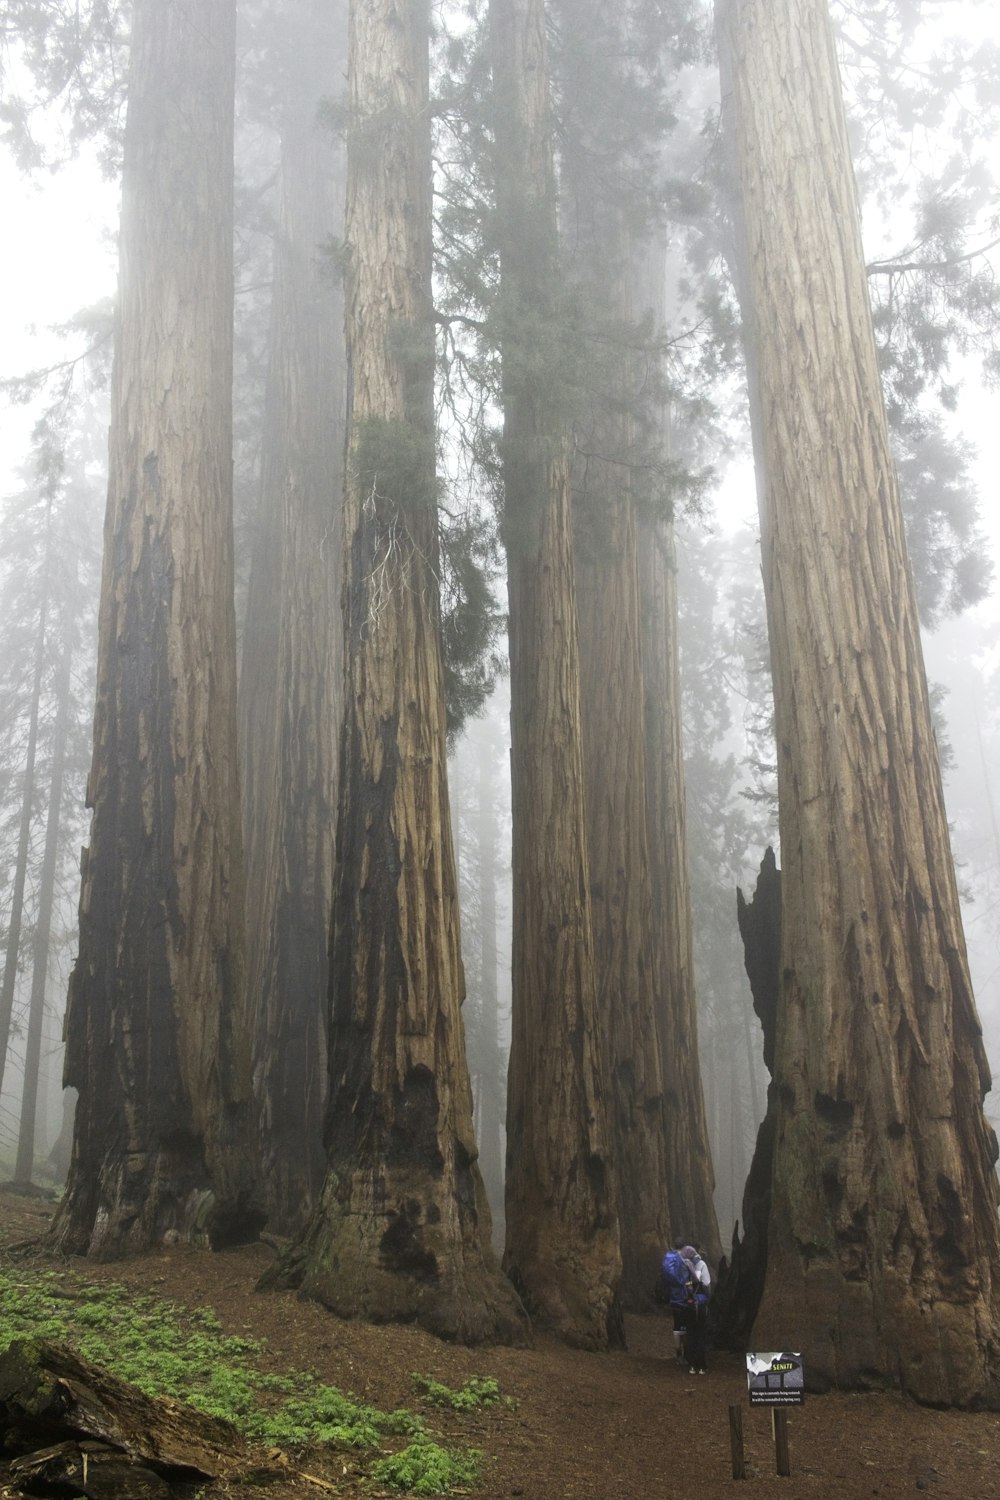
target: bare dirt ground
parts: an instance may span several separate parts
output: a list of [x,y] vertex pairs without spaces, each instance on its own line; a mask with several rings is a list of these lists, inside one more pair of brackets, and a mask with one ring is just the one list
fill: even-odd
[[[273,1256],[264,1244],[216,1254],[172,1246],[127,1263],[87,1269],[94,1279],[115,1280],[186,1306],[212,1306],[227,1331],[266,1339],[275,1368],[315,1369],[319,1378],[385,1409],[416,1405],[409,1377],[414,1371],[457,1386],[473,1375],[494,1377],[517,1405],[458,1415],[435,1409],[430,1419],[447,1441],[484,1450],[481,1500],[750,1500],[777,1495],[782,1500],[863,1500],[932,1491],[936,1500],[987,1500],[1000,1495],[1000,1415],[928,1410],[892,1394],[808,1396],[804,1407],[788,1412],[791,1477],[777,1478],[769,1412],[748,1409],[743,1364],[730,1354],[712,1357],[708,1376],[693,1377],[675,1364],[667,1317],[629,1319],[627,1352],[585,1355],[540,1338],[532,1350],[466,1349],[442,1343],[416,1329],[346,1323],[291,1293],[256,1293],[255,1280]],[[294,1466],[326,1484],[289,1476],[260,1487],[214,1485],[199,1492],[206,1500],[259,1494],[263,1500],[314,1500],[332,1485],[341,1496],[372,1496],[353,1455],[327,1449],[288,1455]],[[44,1230],[50,1206],[0,1193],[0,1246],[19,1242]],[[731,1478],[728,1407],[741,1402],[749,1478],[741,1483]],[[0,1467],[0,1498],[17,1496]],[[50,1268],[61,1263],[46,1257],[36,1263]]]

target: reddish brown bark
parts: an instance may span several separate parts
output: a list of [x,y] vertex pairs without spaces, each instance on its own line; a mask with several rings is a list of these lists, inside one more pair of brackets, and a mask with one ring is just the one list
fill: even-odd
[[878,375],[855,194],[832,30],[823,0],[717,0],[724,102],[742,208],[741,292],[749,342],[765,585],[773,666],[782,852],[781,981],[775,1041],[775,1130],[766,1278],[753,1335],[756,1347],[809,1346],[813,1379],[844,1385],[886,1381],[929,1403],[1000,1405],[1000,1230],[997,1217],[996,1140],[981,1111],[989,1076],[971,989],[901,514]]
[[254,1234],[260,1223],[251,1139],[249,1035],[246,1023],[243,942],[243,876],[237,779],[231,477],[232,163],[235,19],[234,0],[206,0],[197,11],[140,0],[134,7],[124,163],[120,285],[93,762],[88,791],[94,814],[81,894],[79,954],[69,992],[65,1081],[79,1090],[70,1178],[53,1233],[64,1249],[103,1256],[144,1248],[168,1230],[216,1244]]

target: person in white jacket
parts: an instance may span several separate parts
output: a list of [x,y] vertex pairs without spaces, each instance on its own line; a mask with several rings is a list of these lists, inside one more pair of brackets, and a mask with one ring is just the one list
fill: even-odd
[[691,1273],[695,1286],[695,1302],[689,1313],[689,1320],[685,1347],[690,1373],[707,1374],[707,1310],[711,1284],[711,1274],[709,1268],[698,1250],[693,1245],[684,1245],[680,1252]]

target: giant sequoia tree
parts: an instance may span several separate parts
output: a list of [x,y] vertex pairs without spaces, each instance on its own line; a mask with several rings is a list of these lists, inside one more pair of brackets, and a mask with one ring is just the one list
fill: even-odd
[[318,119],[320,100],[338,84],[346,41],[346,8],[323,0],[297,0],[284,15],[279,219],[275,244],[259,540],[254,556],[240,688],[243,756],[247,768],[244,821],[247,845],[248,980],[265,1196],[272,1224],[284,1229],[299,1228],[323,1179],[322,1121],[326,1089],[325,1007],[338,735],[342,681],[340,610],[341,469],[343,445],[344,366],[342,301],[321,257],[321,244],[342,232],[343,180],[341,153]]
[[639,59],[640,30],[632,4],[609,9],[598,0],[563,17],[563,133],[561,186],[563,257],[587,310],[588,349],[604,347],[604,360],[590,356],[588,374],[574,382],[572,508],[580,656],[587,846],[601,1036],[618,1195],[624,1294],[633,1306],[648,1298],[670,1231],[663,1062],[658,1021],[663,999],[657,970],[646,816],[646,755],[640,614],[637,512],[633,474],[639,389],[646,373],[634,311],[633,256],[649,210],[631,187],[643,161],[644,123],[621,100],[642,93],[647,58]]
[[597,1002],[587,856],[566,407],[557,397],[558,263],[544,6],[540,0],[490,0],[490,18],[496,113],[498,235],[502,283],[500,326],[504,406],[503,473],[510,623],[514,929],[511,1056],[508,1079],[505,1266],[537,1320],[573,1343],[598,1348],[621,1336],[617,1296],[621,1262]]
[[824,0],[716,0],[726,122],[742,206],[740,281],[748,344],[765,584],[774,681],[782,859],[781,976],[774,1058],[774,1153],[764,1289],[752,1336],[759,1347],[806,1343],[814,1378],[847,1386],[877,1378],[931,1402],[1000,1404],[1000,1234],[997,1217],[996,1142],[980,1108],[989,1077],[968,973],[911,583],[877,368],[854,187],[831,27]]
[[99,681],[89,799],[94,811],[82,885],[80,947],[68,997],[66,1081],[80,1091],[69,1185],[53,1232],[69,1251],[108,1255],[147,1245],[169,1230],[218,1244],[251,1234],[259,1224],[250,1141],[250,1059],[245,1014],[242,851],[237,797],[231,471],[232,149],[235,30],[235,0],[206,0],[195,10],[140,0],[134,6],[123,185],[119,307],[99,647]]
[[330,1098],[326,1121],[328,1173],[315,1212],[276,1275],[345,1315],[417,1321],[438,1333],[470,1342],[522,1336],[523,1312],[490,1249],[490,1216],[477,1162],[460,1009],[463,989],[456,885],[446,778],[446,730],[440,638],[433,393],[434,344],[431,301],[430,120],[428,105],[428,0],[351,0],[348,49],[347,325],[351,429],[344,502],[346,683],[331,947]]

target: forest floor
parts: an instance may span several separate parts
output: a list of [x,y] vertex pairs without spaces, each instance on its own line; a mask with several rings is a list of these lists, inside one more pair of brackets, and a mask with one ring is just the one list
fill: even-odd
[[[937,1500],[1000,1494],[1000,1415],[925,1409],[892,1394],[808,1396],[804,1406],[788,1412],[791,1477],[776,1478],[770,1412],[748,1408],[743,1363],[733,1355],[717,1354],[706,1376],[694,1377],[675,1363],[667,1317],[629,1318],[627,1352],[584,1354],[540,1338],[532,1349],[467,1349],[442,1343],[414,1328],[346,1323],[291,1293],[256,1293],[254,1284],[273,1256],[264,1244],[217,1254],[175,1246],[104,1268],[19,1250],[20,1268],[125,1284],[135,1295],[153,1294],[185,1307],[213,1307],[226,1332],[265,1340],[272,1369],[303,1369],[386,1410],[415,1405],[412,1371],[457,1387],[474,1375],[494,1377],[510,1403],[461,1413],[432,1408],[427,1419],[449,1445],[482,1450],[481,1483],[472,1493],[486,1500],[742,1500],[775,1493],[787,1500],[834,1496],[841,1500],[899,1496],[930,1489]],[[263,1500],[314,1500],[324,1492],[349,1497],[385,1494],[364,1478],[364,1463],[351,1451],[322,1448],[287,1455],[295,1470],[262,1486],[212,1483],[197,1492],[201,1500],[258,1496]],[[0,1251],[43,1232],[52,1205],[0,1192]],[[731,1479],[729,1404],[742,1404],[748,1480]],[[0,1463],[0,1498],[20,1495],[9,1485]]]

